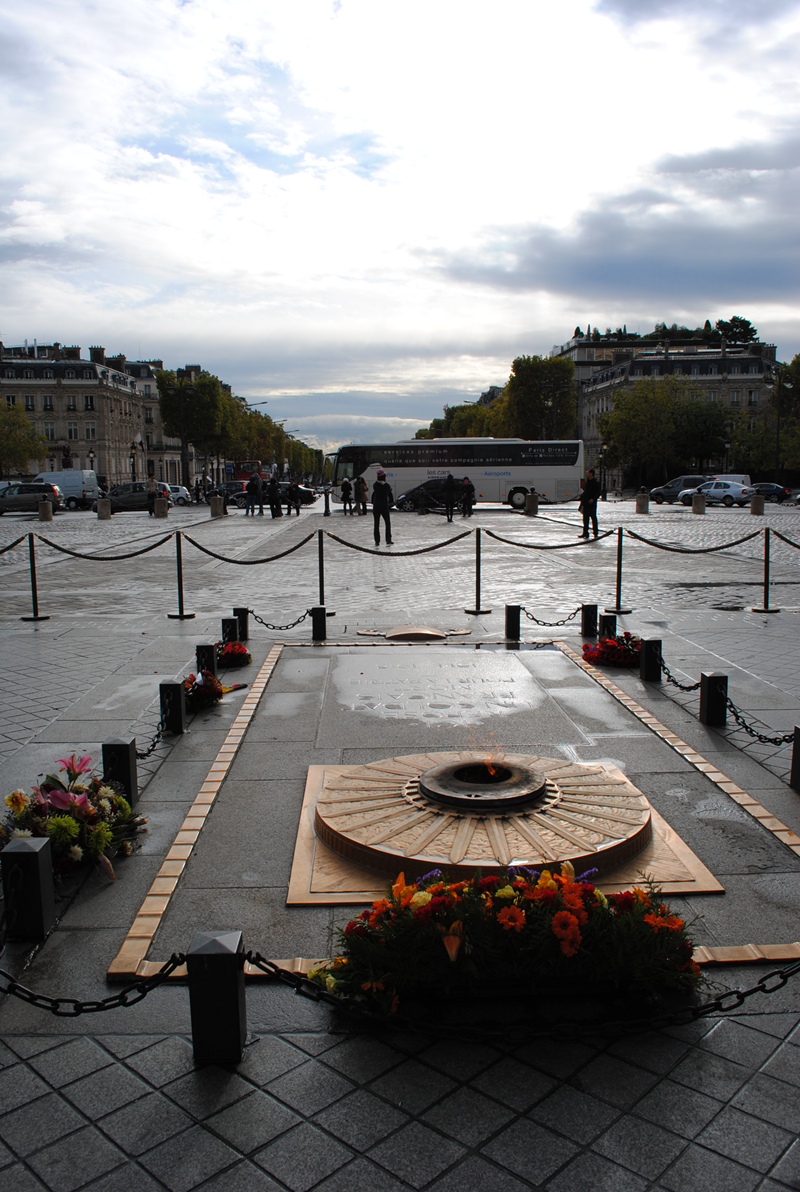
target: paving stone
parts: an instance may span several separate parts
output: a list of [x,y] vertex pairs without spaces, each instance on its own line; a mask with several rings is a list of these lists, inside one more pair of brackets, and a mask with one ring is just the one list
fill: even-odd
[[154,1093],[150,1093],[132,1104],[127,1105],[102,1119],[101,1124],[102,1131],[130,1155],[137,1156],[193,1125],[192,1119],[164,1096]]
[[490,1047],[447,1040],[439,1042],[419,1053],[419,1059],[437,1068],[456,1080],[463,1081],[469,1080],[498,1060],[501,1053]]
[[208,1117],[249,1094],[253,1088],[234,1073],[214,1066],[197,1070],[168,1085],[162,1090],[169,1098],[177,1103],[198,1121]]
[[102,1136],[94,1127],[87,1127],[81,1131],[57,1142],[38,1152],[27,1160],[29,1164],[51,1192],[72,1192],[86,1183],[114,1169],[124,1162],[125,1156]]
[[684,1139],[660,1127],[637,1118],[626,1116],[615,1124],[593,1144],[592,1150],[650,1180],[657,1178],[687,1145]]
[[661,1178],[661,1186],[669,1192],[712,1192],[751,1192],[761,1178],[757,1173],[692,1143]]
[[316,1115],[315,1122],[358,1151],[365,1151],[408,1121],[407,1115],[399,1111],[368,1091],[360,1088]]
[[353,1090],[353,1084],[318,1061],[311,1060],[269,1083],[267,1087],[269,1093],[279,1098],[305,1116],[311,1116]]
[[759,1068],[776,1049],[779,1045],[778,1041],[771,1035],[756,1031],[735,1021],[723,1020],[715,1025],[698,1045],[702,1049],[723,1056],[735,1056],[738,1062],[754,1069]]
[[224,1140],[244,1154],[249,1154],[300,1122],[297,1115],[263,1092],[256,1091],[205,1121],[205,1126],[221,1135]]
[[768,1075],[787,1082],[800,1088],[800,1047],[785,1042],[763,1067],[763,1071]]
[[799,1123],[796,1118],[795,1132],[791,1134],[773,1125],[754,1118],[732,1107],[726,1107],[703,1131],[696,1139],[697,1143],[764,1174],[770,1169],[791,1143]]
[[563,1165],[574,1157],[578,1150],[574,1144],[534,1123],[524,1119],[514,1123],[482,1149],[483,1153],[517,1175],[534,1183],[543,1184]]
[[584,1043],[544,1039],[515,1050],[516,1058],[527,1063],[537,1070],[558,1078],[565,1079],[596,1057],[598,1050]]
[[791,1130],[797,1130],[800,1122],[800,1089],[762,1073],[757,1073],[736,1096],[732,1103],[735,1107],[775,1125]]
[[153,1045],[163,1038],[159,1035],[102,1035],[96,1037],[96,1041],[113,1055],[119,1058],[123,1059]]
[[159,1145],[142,1156],[141,1164],[173,1192],[188,1192],[199,1184],[234,1164],[240,1157],[229,1147],[201,1127],[197,1126]]
[[243,1077],[260,1086],[264,1085],[303,1063],[308,1058],[305,1053],[276,1036],[266,1036],[247,1048],[241,1063],[237,1067],[237,1072]]
[[0,1143],[0,1169],[9,1165],[14,1162],[15,1157],[9,1149],[4,1145]]
[[603,1099],[622,1109],[629,1109],[639,1101],[655,1084],[656,1078],[650,1073],[612,1056],[602,1055],[593,1060],[571,1079],[571,1083],[580,1090],[592,1096]]
[[512,1058],[506,1057],[482,1073],[477,1083],[482,1091],[519,1111],[525,1111],[548,1094],[557,1085],[555,1080]]
[[407,1185],[398,1181],[385,1170],[363,1157],[358,1157],[338,1170],[332,1175],[316,1186],[315,1192],[407,1192]]
[[471,1088],[465,1087],[457,1090],[429,1110],[424,1116],[424,1121],[436,1127],[466,1145],[477,1146],[509,1122],[514,1115],[512,1111]]
[[85,1119],[54,1092],[36,1102],[35,1109],[27,1105],[0,1117],[0,1136],[11,1146],[18,1156],[23,1157],[85,1126]]
[[421,1113],[436,1101],[455,1089],[456,1083],[448,1077],[414,1060],[408,1060],[395,1069],[371,1083],[370,1089],[388,1100],[398,1107],[412,1114]]
[[465,1153],[464,1148],[418,1122],[414,1122],[404,1127],[390,1138],[376,1145],[370,1152],[370,1157],[400,1179],[415,1188],[420,1188],[457,1161]]
[[250,1162],[242,1161],[235,1166],[224,1171],[203,1185],[203,1192],[281,1192],[279,1185],[267,1174]]
[[644,1192],[648,1187],[648,1181],[633,1173],[625,1170],[596,1154],[584,1154],[577,1157],[557,1175],[545,1185],[549,1192]]
[[90,1118],[97,1119],[144,1096],[150,1091],[147,1085],[119,1065],[105,1068],[61,1089],[63,1096]]
[[0,1192],[41,1192],[46,1186],[28,1170],[18,1164],[0,1170]]
[[86,1187],[82,1192],[159,1192],[162,1186],[158,1183],[136,1163],[129,1161]]
[[112,1064],[114,1060],[91,1040],[86,1038],[79,1038],[30,1058],[28,1062],[53,1088],[59,1088],[80,1078]]
[[287,1033],[282,1036],[286,1041],[300,1048],[311,1056],[316,1056],[337,1045],[341,1038],[334,1034],[322,1033]]
[[529,1111],[528,1116],[539,1123],[553,1129],[579,1143],[586,1144],[603,1132],[618,1115],[618,1110],[568,1085],[563,1085]]
[[352,1157],[352,1152],[309,1123],[302,1123],[266,1147],[253,1158],[256,1163],[295,1192],[304,1192],[341,1167]]
[[379,1041],[367,1036],[350,1038],[324,1053],[323,1062],[356,1082],[365,1083],[391,1068],[400,1064],[406,1058]]
[[679,1061],[689,1048],[689,1044],[685,1041],[672,1038],[668,1035],[659,1033],[654,1035],[634,1036],[616,1040],[609,1049],[608,1053],[658,1074],[666,1073]]
[[692,1091],[670,1080],[663,1080],[649,1093],[636,1104],[634,1113],[689,1139],[693,1139],[722,1108],[721,1102],[697,1091]]
[[193,1072],[195,1068],[191,1045],[187,1040],[180,1037],[171,1037],[160,1040],[152,1046],[139,1050],[129,1055],[126,1060],[128,1066],[133,1069],[152,1085],[160,1088],[186,1073]]
[[4,1113],[17,1107],[28,1103],[50,1092],[49,1087],[35,1074],[22,1063],[4,1070],[0,1086],[0,1113]]
[[523,1183],[506,1171],[502,1170],[482,1157],[476,1155],[468,1158],[431,1185],[432,1192],[485,1192],[524,1192],[532,1186],[527,1183]]
[[750,1070],[729,1059],[696,1048],[670,1072],[672,1080],[714,1097],[722,1101],[726,1101],[733,1097],[751,1075]]
[[800,1142],[795,1142],[783,1157],[770,1174],[773,1178],[789,1188],[796,1189],[800,1186]]
[[786,1013],[766,1014],[761,1013],[748,1019],[748,1025],[754,1029],[771,1034],[778,1038],[786,1038],[797,1025],[798,1021],[797,1014]]
[[0,1040],[0,1070],[13,1066],[18,1062],[18,1056]]

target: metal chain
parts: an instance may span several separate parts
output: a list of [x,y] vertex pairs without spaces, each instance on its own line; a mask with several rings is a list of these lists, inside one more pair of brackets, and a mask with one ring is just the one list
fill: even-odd
[[5,985],[0,984],[0,994],[7,994],[38,1008],[44,1009],[58,1017],[77,1017],[87,1013],[101,1012],[135,1004],[144,999],[150,991],[166,981],[173,971],[186,961],[185,955],[174,953],[166,964],[152,977],[142,979],[124,988],[119,994],[103,999],[86,1001],[70,998],[55,998],[42,994],[38,994],[17,982],[13,976],[0,968],[0,977],[6,978],[9,983]]
[[160,717],[155,734],[147,748],[143,750],[136,749],[136,759],[143,760],[148,758],[155,750],[161,740],[166,729],[171,696],[167,694],[164,700],[165,708]]
[[763,744],[781,745],[793,743],[795,738],[794,731],[776,736],[770,736],[760,732],[746,722],[741,712],[729,697],[727,697],[727,707],[739,727],[749,735]]
[[539,619],[524,606],[520,606],[520,610],[525,613],[526,617],[537,625],[545,627],[559,627],[565,625],[574,619],[581,610],[582,606],[579,605],[574,611],[564,618],[560,620],[552,622],[547,622]]
[[269,630],[278,631],[287,631],[301,624],[310,614],[312,610],[308,609],[295,621],[286,625],[273,625],[264,620],[250,608],[248,612],[257,622]]
[[668,683],[685,692],[693,692],[701,687],[702,679],[691,685],[681,683],[673,677],[669,669],[664,661],[663,656],[659,650],[658,655],[659,665]]
[[[701,1005],[657,1016],[601,1022],[559,1020],[542,1029],[533,1029],[526,1024],[522,1029],[527,1038],[544,1038],[575,1039],[600,1033],[618,1036],[640,1033],[674,1025],[687,1025],[701,1018],[735,1011],[750,997],[757,993],[769,995],[784,987],[790,978],[800,973],[800,960],[780,969],[772,970],[747,990],[733,989]],[[496,1028],[452,1026],[441,1023],[417,1023],[397,1013],[388,1017],[369,1010],[364,1003],[347,1000],[330,993],[303,975],[283,969],[258,953],[247,952],[246,958],[248,962],[270,976],[294,989],[296,994],[318,1003],[322,1002],[341,1012],[346,1012],[366,1022],[401,1028],[427,1035],[432,1034],[475,1041],[497,1037],[507,1033],[510,1024]]]

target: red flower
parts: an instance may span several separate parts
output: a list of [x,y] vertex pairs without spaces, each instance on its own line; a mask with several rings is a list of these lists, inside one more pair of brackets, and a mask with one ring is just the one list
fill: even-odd
[[630,913],[636,904],[636,899],[632,891],[625,891],[615,895],[609,895],[608,900],[609,904],[616,910],[617,914]]
[[431,899],[427,906],[430,910],[432,914],[444,910],[451,908],[454,904],[454,900],[447,896],[438,896]]
[[361,938],[367,938],[368,933],[366,928],[362,922],[356,920],[348,923],[344,929],[344,936],[357,936]]
[[412,918],[421,925],[425,925],[430,922],[432,915],[431,903],[428,903],[412,911]]
[[492,875],[479,879],[478,883],[478,889],[480,892],[493,891],[500,885],[500,879],[496,876],[490,876]]

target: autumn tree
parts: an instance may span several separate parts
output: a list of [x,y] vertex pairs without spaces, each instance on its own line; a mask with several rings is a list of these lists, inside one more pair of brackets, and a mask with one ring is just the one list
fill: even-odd
[[567,357],[549,357],[535,356],[519,356],[513,361],[511,374],[503,394],[503,417],[509,436],[535,440],[572,438],[576,432],[577,402],[573,362]]
[[21,407],[4,403],[0,407],[0,476],[10,476],[15,473],[23,473],[28,472],[30,461],[43,459],[49,444],[37,431],[29,418]]

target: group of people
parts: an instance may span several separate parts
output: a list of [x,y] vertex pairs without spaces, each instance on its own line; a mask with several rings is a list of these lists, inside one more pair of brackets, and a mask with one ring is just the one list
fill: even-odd
[[444,483],[443,490],[446,518],[448,522],[452,522],[456,507],[460,508],[462,516],[471,518],[475,500],[475,487],[466,475],[460,485],[452,475],[448,473]]
[[352,484],[346,476],[342,483],[341,488],[343,510],[344,514],[367,515],[367,503],[368,485],[362,476],[358,476]]
[[266,487],[259,472],[254,472],[248,481],[245,490],[245,515],[256,516],[256,505],[258,505],[258,515],[264,515],[265,486],[266,488],[266,500],[269,505],[272,518],[282,517],[282,503],[286,504],[286,515],[290,517],[293,509],[299,517],[301,502],[300,486],[293,479],[282,495],[278,477],[273,474]]

